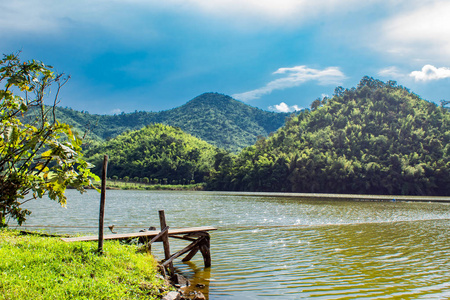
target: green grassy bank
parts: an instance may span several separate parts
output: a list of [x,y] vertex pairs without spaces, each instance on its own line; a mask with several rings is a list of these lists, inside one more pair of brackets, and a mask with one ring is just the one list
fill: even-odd
[[122,245],[117,241],[106,241],[104,247],[105,255],[99,256],[96,252],[98,243],[88,242],[65,243],[57,237],[44,237],[36,235],[21,235],[19,231],[4,229],[0,231],[0,299],[160,299],[165,292],[170,289],[163,279],[157,272],[157,264],[151,255],[137,253],[135,246]]
[[[178,190],[193,191],[204,190],[205,183],[190,184],[182,185],[176,184],[150,184],[134,182],[125,182],[121,181],[107,180],[106,186],[111,189],[134,190]],[[95,182],[94,185],[99,189],[101,185],[101,182]]]

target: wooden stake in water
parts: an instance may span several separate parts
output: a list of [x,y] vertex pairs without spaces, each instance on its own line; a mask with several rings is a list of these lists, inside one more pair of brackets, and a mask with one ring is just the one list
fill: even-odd
[[[164,252],[165,256],[165,260],[169,260],[171,256],[170,253],[170,248],[168,238],[168,232],[166,231],[162,236],[161,238],[163,243]],[[159,210],[159,214],[161,231],[163,231],[164,228],[167,227],[165,218],[165,214],[164,210]],[[170,274],[172,277],[174,271],[172,262],[171,261],[168,265],[168,268],[171,274]]]
[[108,156],[104,154],[104,159],[102,171],[101,186],[101,198],[100,205],[99,226],[98,248],[99,255],[103,253],[103,241],[104,231],[103,233],[104,225],[104,216],[105,206],[106,186],[107,168],[108,160]]

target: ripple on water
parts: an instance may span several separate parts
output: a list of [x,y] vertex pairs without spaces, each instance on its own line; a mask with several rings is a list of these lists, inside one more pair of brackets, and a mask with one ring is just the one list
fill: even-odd
[[[146,192],[108,191],[105,224],[143,228],[159,225],[157,210],[164,209],[169,227],[181,227],[205,225],[216,226],[219,230],[211,233],[212,268],[204,269],[201,256],[197,255],[192,262],[184,263],[177,260],[174,267],[195,281],[206,285],[204,293],[211,299],[263,299],[268,298],[291,299],[441,299],[450,297],[450,243],[448,229],[450,224],[449,205],[435,203],[365,202],[332,201],[233,195],[224,193]],[[27,224],[90,226],[95,229],[78,229],[74,232],[89,231],[95,233],[98,215],[98,195],[89,192],[94,198],[84,198],[69,190],[68,209],[61,209],[53,202],[46,203],[38,201]],[[175,240],[170,242],[172,251],[187,245],[184,241]],[[161,258],[162,249],[155,245],[155,254]],[[73,229],[67,228],[58,231],[73,233]],[[135,228],[124,229],[119,232],[133,232]]]
[[[277,229],[266,229],[264,233],[251,231],[241,231],[235,235],[231,235],[230,239],[235,240],[237,235],[242,242],[242,247],[220,248],[217,253],[214,246],[212,252],[220,257],[227,256],[227,251],[240,253],[237,258],[235,255],[214,263],[212,276],[217,276],[228,284],[221,285],[222,289],[232,291],[247,291],[251,294],[257,282],[265,288],[259,297],[269,297],[273,291],[285,295],[295,295],[307,298],[339,299],[360,298],[374,299],[387,297],[392,294],[415,289],[420,285],[429,286],[431,294],[435,286],[443,283],[450,278],[445,272],[450,268],[448,237],[437,244],[432,231],[419,229],[434,221],[414,222],[348,225],[318,227],[313,230],[303,227],[285,229],[281,231]],[[440,228],[433,227],[436,231],[445,230],[449,222],[444,221]],[[226,243],[227,236],[221,236],[219,232],[213,235]],[[441,294],[448,293],[444,288]],[[298,243],[300,235],[303,242]]]

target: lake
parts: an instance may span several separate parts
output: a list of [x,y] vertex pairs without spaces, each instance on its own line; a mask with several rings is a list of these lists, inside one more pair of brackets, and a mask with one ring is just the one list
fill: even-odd
[[[158,210],[165,210],[167,224],[172,227],[215,226],[219,230],[211,232],[212,267],[204,269],[201,255],[197,254],[188,264],[176,259],[175,268],[194,282],[205,284],[204,293],[210,299],[437,299],[450,298],[450,241],[448,230],[450,223],[449,204],[429,202],[391,202],[312,199],[253,193],[249,194],[202,192],[148,191],[122,191],[108,190],[106,195],[105,226],[115,225],[115,230],[121,233],[132,232],[152,226],[159,228]],[[62,208],[55,202],[47,200],[37,200],[26,204],[33,212],[26,223],[29,229],[43,228],[50,232],[65,233],[97,233],[100,194],[94,191],[81,195],[74,190],[69,190],[67,208]],[[171,250],[176,251],[186,245],[185,241],[171,239]],[[162,244],[158,243],[154,247],[157,258],[162,258]]]

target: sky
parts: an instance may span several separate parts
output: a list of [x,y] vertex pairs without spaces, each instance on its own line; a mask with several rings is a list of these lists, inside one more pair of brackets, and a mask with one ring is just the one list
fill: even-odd
[[57,72],[71,76],[61,92],[59,105],[98,114],[117,114],[123,112],[168,110],[182,105],[204,92],[223,93],[247,104],[265,110],[287,112],[309,107],[314,99],[332,95],[336,86],[353,87],[366,75],[383,81],[394,80],[425,99],[439,104],[442,99],[450,101],[450,1],[427,0],[179,0],[40,0],[2,0],[0,4],[0,54],[20,53],[21,60],[36,59],[53,66]]

